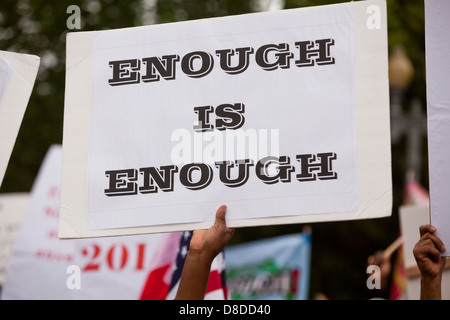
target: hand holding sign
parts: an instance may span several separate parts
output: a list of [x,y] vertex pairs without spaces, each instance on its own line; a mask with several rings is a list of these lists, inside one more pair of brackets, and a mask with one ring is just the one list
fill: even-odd
[[217,255],[223,250],[225,246],[234,234],[234,229],[227,228],[225,219],[226,207],[223,205],[217,210],[215,224],[207,230],[195,230],[193,234],[181,277],[180,282],[176,296],[176,300],[198,300],[204,298],[209,277],[212,262]]

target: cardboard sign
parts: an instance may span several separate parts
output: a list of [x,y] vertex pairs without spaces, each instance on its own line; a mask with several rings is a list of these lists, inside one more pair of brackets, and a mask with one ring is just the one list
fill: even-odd
[[188,230],[211,226],[217,208],[224,203],[228,206],[227,217],[230,226],[239,226],[368,218],[391,215],[389,111],[387,69],[386,13],[384,0],[336,5],[115,30],[69,34],[68,41],[63,177],[59,236],[63,238]]
[[448,140],[450,133],[450,93],[448,89],[448,84],[450,80],[450,62],[448,58],[450,54],[450,37],[447,31],[450,27],[450,22],[448,18],[448,13],[450,9],[450,2],[442,0],[426,0],[425,5],[426,54],[427,72],[427,102],[428,124],[428,143],[431,223],[437,228],[437,233],[448,250],[442,254],[449,257],[450,237],[450,216],[449,212],[450,200],[448,193],[450,189],[450,173],[448,169],[450,164],[450,150]]
[[4,51],[0,51],[0,151],[0,186],[1,186],[4,176],[17,136],[34,84],[37,74],[40,62],[40,58],[36,56],[26,54],[22,54]]

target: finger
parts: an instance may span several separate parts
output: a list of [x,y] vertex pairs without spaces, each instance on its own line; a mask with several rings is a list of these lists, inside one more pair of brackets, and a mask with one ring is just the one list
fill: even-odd
[[219,207],[216,213],[216,217],[215,217],[217,226],[218,225],[221,225],[226,226],[225,213],[226,215],[227,206],[225,205],[223,205]]
[[440,252],[435,248],[431,248],[428,252],[428,255],[432,261],[437,262],[439,262],[441,258]]
[[426,240],[428,239],[432,241],[434,245],[439,251],[443,252],[445,251],[445,247],[443,243],[439,237],[434,234],[427,232],[421,238],[421,240]]
[[440,254],[438,250],[435,246],[431,239],[426,239],[420,241],[413,250],[414,255],[415,257],[420,259],[425,258],[431,258],[434,262],[436,259],[436,257],[440,257]]
[[422,237],[425,233],[430,232],[428,233],[432,233],[436,232],[436,228],[433,226],[429,224],[425,225],[421,225],[419,228],[420,236]]

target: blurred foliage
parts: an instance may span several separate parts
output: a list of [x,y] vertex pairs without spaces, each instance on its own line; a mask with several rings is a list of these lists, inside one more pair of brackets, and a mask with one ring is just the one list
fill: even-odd
[[[129,27],[155,23],[161,23],[248,13],[268,8],[269,0],[170,0],[134,0],[128,1],[98,0],[67,1],[23,0],[1,0],[0,5],[0,49],[37,55],[41,57],[41,65],[33,92],[29,102],[0,192],[26,192],[30,190],[49,145],[62,143],[65,78],[65,41],[67,32],[66,21],[69,16],[66,10],[69,5],[78,5],[81,9],[82,31]],[[394,199],[392,217],[381,219],[312,224],[312,233],[313,244],[310,289],[310,298],[320,291],[332,299],[364,299],[378,293],[368,292],[365,285],[367,277],[365,270],[367,258],[376,250],[386,248],[398,235],[399,227],[397,210],[402,201],[405,172],[405,144],[403,140],[392,148]],[[405,109],[413,97],[418,97],[425,107],[424,9],[422,0],[387,0],[388,14],[389,51],[397,44],[403,45],[415,68],[415,77],[405,96]],[[282,225],[238,229],[231,244],[301,231],[304,225]],[[283,5],[286,9],[343,2],[337,0],[285,0]],[[427,164],[425,163],[421,181],[427,187]],[[426,144],[423,150],[426,159]]]
[[217,17],[229,15],[243,14],[252,12],[252,1],[246,0],[231,1],[213,0],[198,0],[194,1],[174,0],[163,0],[157,2],[157,18],[160,23],[179,21]]
[[140,25],[141,21],[139,17],[140,1],[136,0],[124,2],[104,1],[87,1],[1,0],[0,5],[0,50],[12,51],[33,54],[41,57],[41,64],[35,84],[8,167],[0,192],[14,192],[29,191],[43,159],[50,145],[62,143],[63,117],[65,82],[65,42],[67,30],[66,21],[69,16],[66,12],[68,6],[75,4],[81,8],[82,15],[81,19],[83,31],[126,27]]

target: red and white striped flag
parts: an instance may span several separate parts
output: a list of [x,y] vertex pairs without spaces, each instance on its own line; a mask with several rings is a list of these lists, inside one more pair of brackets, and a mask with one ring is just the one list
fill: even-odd
[[[180,233],[168,233],[161,241],[161,245],[154,255],[152,261],[152,266],[141,294],[140,300],[166,300],[174,299],[177,291],[182,271],[189,248],[190,241],[192,237],[192,230]],[[226,284],[225,261],[224,250],[213,260],[205,296],[205,300],[219,300],[228,299],[228,294]]]

